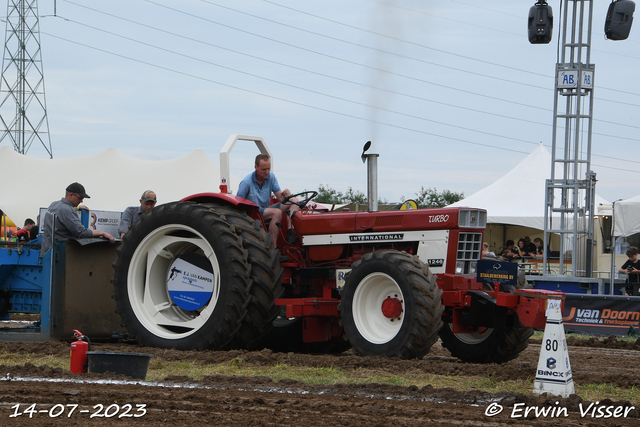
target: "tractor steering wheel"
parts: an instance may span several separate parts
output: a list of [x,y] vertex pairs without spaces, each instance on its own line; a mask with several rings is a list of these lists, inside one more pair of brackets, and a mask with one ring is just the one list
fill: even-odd
[[[318,191],[306,191],[291,195],[284,198],[282,202],[283,205],[289,205],[296,204],[300,209],[304,209],[307,203],[312,199],[318,195]],[[295,201],[290,200],[299,196],[306,195],[310,194],[310,196],[306,197],[303,200]]]

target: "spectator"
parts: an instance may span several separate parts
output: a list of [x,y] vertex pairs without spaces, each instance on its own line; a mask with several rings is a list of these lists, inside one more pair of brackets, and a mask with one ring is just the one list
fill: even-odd
[[20,242],[27,242],[30,240],[32,240],[30,232],[33,227],[34,227],[35,223],[32,219],[28,218],[27,218],[24,223],[24,224],[23,228],[18,230],[16,234],[17,241]]
[[514,251],[514,241],[509,239],[505,243],[505,247],[501,253],[501,256],[507,260],[510,261],[517,257],[517,255]]
[[626,254],[629,258],[618,270],[619,273],[626,273],[629,279],[629,283],[640,283],[640,260],[638,260],[638,248],[634,246],[631,246],[627,249]]
[[525,236],[524,238],[524,242],[525,246],[524,247],[525,251],[528,255],[526,256],[535,256],[536,252],[536,246],[531,240],[529,236]]
[[40,215],[38,215],[36,221],[36,222],[30,230],[30,239],[33,240],[37,239],[39,234],[40,228]]
[[75,238],[73,239],[96,237],[104,237],[112,243],[116,240],[111,234],[101,231],[87,229],[83,226],[77,213],[77,209],[80,203],[86,198],[90,198],[86,193],[84,187],[75,181],[66,188],[65,195],[61,200],[53,202],[49,207],[43,221],[43,236],[40,256],[43,257],[52,246],[54,224],[53,223],[53,215],[55,215],[55,240]]
[[496,256],[494,252],[489,251],[489,245],[487,242],[483,242],[482,258],[484,258],[486,256],[494,257]]
[[[285,205],[281,203],[292,194],[288,189],[282,190],[274,174],[270,172],[271,165],[269,156],[265,154],[261,154],[255,157],[255,171],[245,177],[239,185],[237,196],[245,198],[257,205],[265,223],[269,222],[269,233],[271,234],[274,246],[276,245],[278,234],[278,225],[281,221],[283,213],[290,211],[292,216],[299,208],[297,205]],[[290,243],[295,243],[295,235],[292,229],[287,229],[287,241]],[[272,192],[279,202],[270,206]],[[298,201],[294,197],[291,201]]]
[[543,258],[545,254],[545,252],[543,246],[543,240],[538,237],[534,239],[534,244],[536,248],[534,257],[538,258]]
[[138,221],[143,214],[153,209],[157,202],[155,191],[147,190],[141,195],[140,206],[131,206],[125,209],[122,215],[118,231],[118,235],[122,238],[130,229],[133,224]]
[[517,246],[513,249],[513,251],[517,256],[518,258],[522,258],[526,256],[529,256],[529,254],[526,250],[525,240],[523,238],[519,238]]

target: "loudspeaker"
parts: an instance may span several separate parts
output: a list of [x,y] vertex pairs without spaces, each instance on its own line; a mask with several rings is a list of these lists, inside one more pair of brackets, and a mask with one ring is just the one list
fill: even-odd
[[608,9],[606,17],[604,30],[606,38],[612,40],[624,40],[628,38],[632,24],[635,7],[635,2],[628,0],[619,0],[611,3]]
[[528,37],[531,44],[546,44],[550,42],[552,38],[553,22],[552,8],[545,2],[539,2],[530,8],[528,22]]

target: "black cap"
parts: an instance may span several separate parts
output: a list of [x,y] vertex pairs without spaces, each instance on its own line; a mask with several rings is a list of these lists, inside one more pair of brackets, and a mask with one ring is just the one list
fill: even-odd
[[66,188],[67,193],[68,192],[73,193],[77,193],[83,198],[90,198],[90,196],[85,192],[85,188],[79,183],[75,182],[71,184]]

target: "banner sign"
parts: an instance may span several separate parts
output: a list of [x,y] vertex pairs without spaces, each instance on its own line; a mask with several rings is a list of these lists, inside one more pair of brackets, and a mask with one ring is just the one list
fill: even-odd
[[634,297],[574,294],[566,294],[563,316],[563,323],[567,332],[575,332],[606,336],[610,335],[626,337],[631,326],[640,331],[640,298]]
[[512,285],[517,285],[518,263],[506,262],[494,260],[478,260],[477,265],[477,281],[481,283],[495,283],[497,282],[501,284]]
[[168,273],[167,282],[167,288],[171,298],[177,306],[185,310],[191,311],[198,310],[208,303],[212,296],[214,288],[215,278],[212,271],[208,271],[192,263],[193,258],[183,259],[192,254],[187,254],[176,259],[171,266]]

